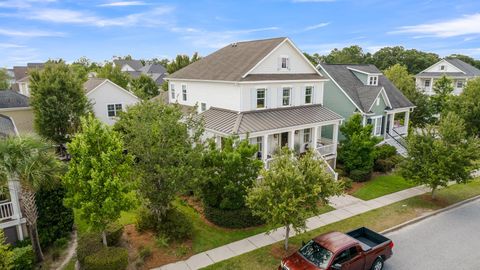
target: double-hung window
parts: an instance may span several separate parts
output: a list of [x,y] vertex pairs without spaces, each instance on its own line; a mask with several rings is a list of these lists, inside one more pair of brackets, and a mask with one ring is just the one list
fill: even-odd
[[381,117],[371,118],[371,122],[373,125],[373,135],[376,136],[380,136],[382,133],[382,124],[383,118]]
[[283,87],[282,90],[282,106],[289,106],[291,101],[291,88],[289,87]]
[[266,90],[265,88],[261,88],[256,90],[256,108],[258,109],[267,107],[266,106]]
[[201,103],[201,112],[202,112],[206,111],[207,107],[206,103]]
[[306,86],[305,91],[305,104],[312,104],[313,87],[314,86]]
[[424,81],[424,87],[430,87],[430,83],[431,83],[430,79],[428,79]]
[[309,143],[311,139],[311,129],[304,129],[303,135],[304,143]]
[[182,97],[183,101],[187,101],[187,87],[186,85],[182,85]]
[[122,104],[108,104],[107,107],[107,113],[108,117],[114,117],[118,116],[118,113],[122,111]]
[[281,69],[288,69],[289,67],[289,60],[288,56],[282,56],[281,59]]
[[463,81],[459,80],[456,82],[456,87],[459,88],[463,88]]
[[171,90],[171,99],[175,99],[175,84],[171,84],[170,88]]

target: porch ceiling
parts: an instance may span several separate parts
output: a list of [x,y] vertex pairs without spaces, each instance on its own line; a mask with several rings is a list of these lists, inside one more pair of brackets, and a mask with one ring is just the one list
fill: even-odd
[[301,106],[253,111],[243,112],[239,112],[212,107],[210,109],[199,115],[204,120],[206,129],[226,134],[242,134],[258,132],[312,124],[340,120],[344,118],[321,105],[307,105]]

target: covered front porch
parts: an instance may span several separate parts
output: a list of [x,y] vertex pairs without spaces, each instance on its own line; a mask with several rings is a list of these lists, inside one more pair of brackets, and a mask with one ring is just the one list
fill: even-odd
[[8,184],[4,186],[0,186],[0,230],[4,230],[6,238],[8,243],[13,243],[19,240],[24,240],[24,232],[22,226],[25,222],[25,220],[22,216],[20,208],[19,192],[20,186],[18,181],[8,181]]

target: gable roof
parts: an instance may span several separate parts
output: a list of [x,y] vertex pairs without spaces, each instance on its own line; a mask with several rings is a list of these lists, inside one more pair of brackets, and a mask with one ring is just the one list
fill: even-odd
[[113,60],[115,66],[119,66],[121,69],[124,65],[128,65],[136,71],[140,71],[140,70],[143,66],[142,62],[139,60]]
[[[417,74],[415,76],[421,77],[423,76],[440,77],[444,75],[448,76],[459,77],[473,77],[480,76],[480,69],[477,68],[459,59],[455,58],[445,58]],[[425,71],[436,65],[443,61],[444,61],[454,66],[460,70],[463,72],[429,72]]]
[[0,109],[13,108],[18,108],[29,107],[29,101],[28,97],[11,90],[3,90],[5,91],[0,91]]
[[163,66],[159,64],[153,63],[148,63],[140,69],[142,72],[147,73],[155,73],[162,74],[166,73],[166,68]]
[[378,86],[365,85],[350,69],[375,71],[373,73],[382,73],[373,65],[363,65],[329,64],[321,63],[320,66],[343,91],[354,104],[359,109],[364,113],[368,113],[373,103],[383,87],[392,109],[414,107],[414,105],[383,75],[378,75]]
[[0,114],[0,138],[8,137],[9,136],[16,135],[17,133],[17,131],[14,123],[12,119],[9,117],[5,115]]
[[[201,59],[187,66],[168,76],[168,78],[177,79],[207,80],[224,81],[241,81],[250,80],[243,76],[252,69],[257,64],[282,43],[288,39],[284,36],[279,38],[275,38],[234,43],[224,47]],[[316,74],[316,79],[323,79],[320,75]]]
[[361,73],[372,74],[381,74],[381,72],[376,66],[372,65],[352,65],[347,67],[348,69],[361,72]]
[[14,77],[15,81],[17,81],[27,76],[28,67],[24,66],[14,66],[13,69]]
[[284,108],[279,108],[253,111],[241,112],[212,107],[199,115],[205,121],[205,128],[224,134],[244,134],[289,127],[299,126],[324,122],[342,120],[343,117],[321,105],[307,105]]
[[85,93],[88,93],[94,89],[107,80],[108,79],[102,78],[90,78],[84,83],[84,87]]

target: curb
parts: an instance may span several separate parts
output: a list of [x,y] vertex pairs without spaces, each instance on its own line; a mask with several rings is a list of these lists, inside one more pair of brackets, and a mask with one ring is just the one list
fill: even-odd
[[478,195],[473,197],[456,203],[446,207],[427,214],[413,219],[400,224],[385,230],[380,233],[383,234],[387,234],[396,231],[405,227],[419,222],[423,220],[431,217],[436,215],[453,209],[469,203],[474,201],[480,199],[480,195]]

